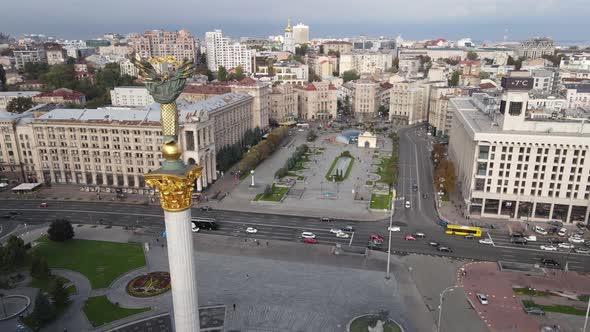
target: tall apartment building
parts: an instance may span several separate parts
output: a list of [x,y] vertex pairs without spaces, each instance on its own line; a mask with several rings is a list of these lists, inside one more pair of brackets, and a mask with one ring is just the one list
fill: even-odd
[[293,27],[293,33],[294,43],[297,44],[304,44],[309,43],[309,26],[302,24],[304,23],[299,23]]
[[590,52],[582,52],[565,56],[561,59],[559,67],[562,70],[566,70],[579,71],[581,70],[586,71],[590,71]]
[[514,71],[511,76],[502,80],[504,91],[499,102],[483,103],[476,101],[477,95],[451,99],[449,106],[454,113],[449,145],[449,156],[455,165],[460,192],[465,202],[466,212],[471,215],[525,221],[536,221],[559,220],[569,223],[578,222],[588,222],[590,190],[590,160],[587,155],[590,147],[590,128],[584,125],[588,118],[579,118],[573,113],[558,115],[533,116],[526,110],[533,79]]
[[65,50],[60,45],[56,44],[54,45],[48,45],[45,49],[46,57],[48,65],[52,65],[61,64],[65,63],[67,59],[67,54]]
[[374,74],[383,72],[392,67],[394,57],[394,53],[390,52],[383,52],[379,51],[375,52],[369,51],[356,51],[349,53],[343,53],[340,55],[339,74],[342,75],[345,71],[354,70],[360,74]]
[[14,65],[15,69],[20,70],[24,68],[26,63],[36,63],[47,62],[45,50],[41,48],[26,48],[24,49],[18,49],[13,51],[14,61]]
[[317,75],[322,79],[328,79],[334,77],[334,72],[336,72],[338,67],[338,58],[334,55],[327,56],[325,55],[319,55],[313,54],[315,55],[308,55],[308,64],[310,68],[312,68],[316,75]]
[[533,78],[533,90],[541,91],[548,93],[557,93],[557,83],[559,75],[558,70],[554,68],[543,68],[541,69],[534,69],[530,70],[531,77]]
[[310,120],[328,120],[336,117],[337,109],[337,105],[336,88],[331,84],[327,82],[314,82],[307,85],[297,85],[293,87],[297,96],[298,112],[299,119]]
[[297,97],[291,84],[281,84],[273,87],[270,96],[269,117],[281,124],[292,124],[296,121],[298,113]]
[[522,56],[528,58],[540,58],[544,55],[553,55],[555,50],[554,44],[552,40],[548,38],[533,38],[522,42],[519,46],[517,50],[517,54],[519,57]]
[[129,37],[128,41],[133,51],[143,58],[156,57],[172,56],[179,60],[186,60],[195,61],[197,56],[196,41],[188,31],[185,30],[173,31],[153,30],[147,31],[142,34],[134,34]]
[[448,104],[450,99],[457,96],[459,92],[457,88],[443,87],[433,87],[431,91],[429,101],[428,122],[431,133],[436,136],[448,136],[451,128],[453,112],[449,112]]
[[111,101],[112,106],[135,107],[141,107],[149,105],[155,102],[153,98],[145,87],[129,86],[122,86],[120,87],[116,87],[110,91]]
[[[10,183],[17,184],[23,182],[37,182],[35,169],[30,169],[28,165],[33,165],[32,156],[31,152],[21,153],[21,147],[18,140],[18,134],[16,130],[17,123],[22,119],[32,117],[32,115],[24,113],[22,114],[11,113],[6,111],[0,110],[0,183]],[[30,147],[30,142],[26,142],[24,147]]]
[[135,66],[129,59],[126,59],[119,63],[120,67],[120,71],[121,75],[127,75],[135,77],[138,77],[139,73],[138,69]]
[[353,82],[353,87],[352,110],[356,119],[360,121],[365,120],[370,120],[377,114],[380,104],[379,96],[380,86],[379,82],[367,79],[361,79]]
[[230,39],[223,36],[222,30],[216,30],[212,32],[206,32],[205,39],[206,47],[207,65],[209,70],[216,72],[220,66],[225,67],[228,71],[239,66],[241,66],[244,72],[248,73],[252,73],[254,69],[253,64],[253,60],[255,57],[255,51],[248,49],[248,47],[239,43],[231,43]]

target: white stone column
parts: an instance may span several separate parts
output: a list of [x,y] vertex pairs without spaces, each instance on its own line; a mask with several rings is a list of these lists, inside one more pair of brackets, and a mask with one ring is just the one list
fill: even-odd
[[189,332],[200,331],[198,305],[197,281],[193,243],[193,238],[191,228],[191,208],[178,212],[171,212],[165,211],[165,221],[169,263],[172,289],[174,319],[175,329],[176,332]]

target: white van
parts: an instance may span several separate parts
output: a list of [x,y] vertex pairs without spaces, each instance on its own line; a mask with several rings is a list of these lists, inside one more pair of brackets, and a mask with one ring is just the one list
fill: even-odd
[[535,225],[533,229],[534,231],[535,232],[542,235],[547,235],[547,231],[543,228],[539,226],[537,226]]

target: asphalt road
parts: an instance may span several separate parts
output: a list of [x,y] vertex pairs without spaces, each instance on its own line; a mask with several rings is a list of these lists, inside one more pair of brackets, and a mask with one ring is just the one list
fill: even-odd
[[[538,249],[542,241],[525,246],[513,245],[506,234],[497,233],[485,234],[494,240],[494,246],[479,244],[476,238],[471,240],[445,234],[442,228],[435,223],[437,216],[435,207],[431,166],[429,159],[429,143],[423,128],[414,128],[401,129],[399,147],[400,170],[397,192],[398,199],[395,204],[394,224],[401,226],[401,232],[392,234],[392,253],[415,253],[494,261],[500,260],[527,263],[539,263],[541,258],[552,258],[558,261],[562,268],[567,264],[569,269],[575,271],[590,271],[590,255],[583,255],[563,250],[555,252],[548,252]],[[300,234],[304,231],[314,232],[319,243],[328,244],[338,243],[365,247],[371,234],[379,234],[387,240],[389,219],[373,222],[360,222],[349,220],[336,220],[332,222],[322,222],[318,219],[309,217],[221,210],[205,212],[193,208],[193,217],[203,216],[216,219],[220,227],[217,231],[202,230],[204,232],[237,237],[253,238],[263,241],[267,239],[291,241],[302,241]],[[2,228],[1,237],[13,230],[16,225],[25,223],[31,225],[41,224],[56,218],[67,218],[76,223],[107,223],[111,222],[115,225],[126,226],[138,225],[159,235],[164,230],[163,213],[161,207],[102,202],[50,201],[48,208],[39,208],[40,201],[22,200],[0,200],[0,224]],[[330,228],[348,226],[352,226],[356,229],[349,239],[338,238],[330,232]],[[452,253],[441,253],[427,244],[431,240],[453,249]],[[404,236],[418,231],[425,233],[427,238],[414,241],[404,241]],[[1,218],[12,211],[19,211],[23,213],[8,219]],[[246,234],[246,227],[254,227],[259,231],[255,234]],[[406,200],[412,204],[410,208],[403,207]],[[412,189],[415,183],[418,190]]]

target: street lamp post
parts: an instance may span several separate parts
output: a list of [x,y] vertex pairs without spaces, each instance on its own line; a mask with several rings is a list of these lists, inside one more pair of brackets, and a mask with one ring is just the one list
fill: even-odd
[[[390,266],[391,248],[392,228],[392,224],[394,212],[394,207],[395,199],[392,199],[391,203],[390,220],[388,231],[389,235],[388,244],[388,248],[387,263],[386,274],[385,278],[388,280],[390,279]],[[396,190],[393,190],[393,194],[392,197],[395,197]]]
[[586,312],[584,324],[582,332],[586,332],[587,322],[588,324],[588,319],[590,311],[590,299],[589,297],[588,303],[587,310]]
[[255,171],[253,170],[250,171],[251,177],[251,186],[254,187],[255,185],[254,175]]
[[443,303],[444,295],[447,291],[451,292],[457,287],[459,287],[456,285],[446,287],[440,295],[440,300],[438,309],[439,309],[438,319],[437,324],[437,332],[440,332],[441,330],[441,322]]

